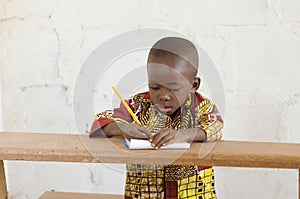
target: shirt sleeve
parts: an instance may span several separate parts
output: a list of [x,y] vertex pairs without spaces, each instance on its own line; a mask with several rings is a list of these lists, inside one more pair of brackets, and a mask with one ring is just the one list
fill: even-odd
[[206,140],[207,142],[221,140],[222,138],[223,120],[216,106],[210,100],[206,99],[205,99],[197,106],[195,114],[196,122],[197,127],[202,129],[205,131],[206,135]]
[[[133,120],[131,116],[125,107],[121,102],[119,107],[112,110],[108,110],[101,112],[96,115],[90,131],[89,134],[90,137],[106,137],[102,131],[102,128],[109,124],[110,123],[114,122],[118,122],[129,123],[133,121]],[[131,97],[129,100],[126,100],[127,103],[132,110],[133,110],[132,102],[133,102]]]

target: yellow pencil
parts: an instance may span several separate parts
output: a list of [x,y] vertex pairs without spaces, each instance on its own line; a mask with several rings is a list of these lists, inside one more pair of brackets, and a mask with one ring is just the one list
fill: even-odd
[[134,120],[137,124],[141,125],[140,121],[138,119],[134,113],[133,113],[131,109],[121,95],[115,86],[112,86],[113,91],[114,91],[121,101],[122,103],[130,114]]

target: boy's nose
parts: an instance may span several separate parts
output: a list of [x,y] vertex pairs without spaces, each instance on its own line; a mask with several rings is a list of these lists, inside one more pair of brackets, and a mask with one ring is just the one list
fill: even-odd
[[166,92],[167,93],[164,93],[159,96],[159,100],[162,101],[167,101],[171,100],[171,99],[170,95]]

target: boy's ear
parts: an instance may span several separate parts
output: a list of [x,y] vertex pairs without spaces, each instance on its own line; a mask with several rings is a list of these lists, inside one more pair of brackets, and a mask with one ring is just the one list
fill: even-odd
[[200,85],[201,81],[202,80],[198,77],[195,77],[192,83],[192,92],[196,92]]

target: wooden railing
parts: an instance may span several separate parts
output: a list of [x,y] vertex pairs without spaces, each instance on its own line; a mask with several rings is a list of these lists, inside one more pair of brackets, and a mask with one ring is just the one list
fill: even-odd
[[[181,150],[128,150],[121,144],[122,138],[118,137],[108,138],[98,138],[90,139],[87,135],[67,134],[26,133],[0,132],[0,199],[7,199],[7,194],[6,181],[5,177],[3,160],[49,161],[56,162],[113,163],[167,164],[186,165],[228,166],[235,167],[279,168],[294,169],[300,169],[300,144],[292,143],[245,142],[237,141],[224,141],[209,143],[193,143],[190,149],[185,151]],[[299,173],[299,197],[300,195],[300,171]]]

